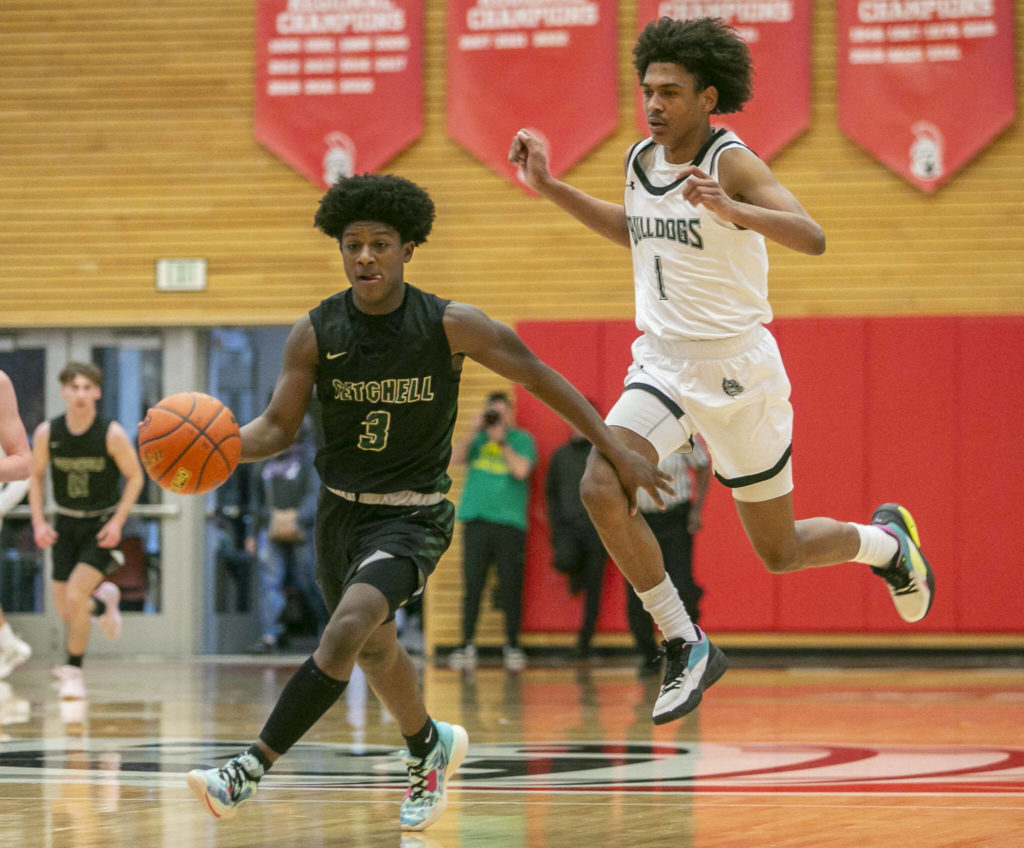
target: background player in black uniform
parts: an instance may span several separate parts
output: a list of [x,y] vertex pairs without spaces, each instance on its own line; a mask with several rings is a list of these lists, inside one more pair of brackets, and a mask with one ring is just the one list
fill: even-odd
[[[101,395],[102,371],[95,364],[71,362],[58,374],[67,413],[37,426],[33,437],[34,466],[29,492],[34,538],[39,548],[53,547],[53,596],[56,609],[66,626],[67,663],[56,668],[62,698],[83,699],[87,697],[81,666],[90,635],[90,616],[95,617],[106,638],[115,639],[120,635],[119,588],[104,579],[124,563],[119,547],[125,522],[144,485],[143,472],[131,441],[119,423],[98,416],[96,405]],[[57,514],[53,527],[44,516],[45,476],[49,467]]]
[[411,781],[400,814],[402,829],[423,830],[440,816],[446,803],[446,783],[465,757],[469,738],[463,728],[429,718],[410,658],[397,640],[394,611],[422,592],[426,580],[452,539],[454,507],[445,497],[462,362],[465,355],[520,384],[582,431],[611,462],[632,505],[639,486],[659,500],[658,489],[669,490],[663,474],[637,453],[623,447],[587,401],[565,379],[541,362],[512,330],[469,305],[442,300],[404,282],[404,266],[430,233],[435,211],[429,195],[413,183],[395,176],[364,175],[341,179],[323,198],[314,221],[325,234],[337,239],[350,288],[327,299],[294,325],[286,345],[283,366],[267,410],[242,428],[242,461],[257,461],[284,450],[293,441],[315,387],[321,405],[325,440],[315,459],[323,483],[316,528],[318,576],[331,617],[315,652],[289,681],[255,743],[221,768],[189,772],[188,782],[207,810],[217,818],[233,816],[237,807],[255,794],[260,777],[340,698],[356,663],[398,724],[409,748],[406,763]]

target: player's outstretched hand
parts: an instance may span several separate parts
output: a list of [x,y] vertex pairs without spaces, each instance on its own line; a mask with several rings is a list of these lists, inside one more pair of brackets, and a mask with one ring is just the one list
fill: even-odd
[[543,142],[528,130],[522,129],[517,132],[512,141],[508,157],[510,162],[519,169],[521,178],[531,189],[538,191],[542,182],[550,177],[547,161],[547,156]]
[[665,508],[661,493],[673,495],[674,491],[670,484],[673,478],[636,451],[626,448],[618,456],[608,458],[615,470],[627,499],[630,516],[637,514],[637,490],[641,488],[648,492],[660,510]]

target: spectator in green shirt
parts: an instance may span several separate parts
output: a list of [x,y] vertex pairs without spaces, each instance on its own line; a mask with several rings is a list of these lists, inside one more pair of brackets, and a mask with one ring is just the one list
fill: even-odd
[[488,571],[493,564],[498,572],[500,606],[504,612],[506,641],[503,651],[504,666],[510,670],[522,670],[527,662],[519,645],[528,497],[528,479],[536,461],[536,449],[532,435],[515,426],[513,401],[506,392],[494,391],[489,394],[469,433],[453,446],[452,463],[467,463],[467,473],[457,516],[463,524],[463,644],[449,656],[451,665],[457,668],[471,668],[476,665],[475,630]]

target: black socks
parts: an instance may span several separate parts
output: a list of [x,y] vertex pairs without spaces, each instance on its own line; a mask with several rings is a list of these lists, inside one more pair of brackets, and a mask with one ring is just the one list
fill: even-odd
[[409,752],[411,756],[419,759],[425,758],[435,746],[439,738],[433,721],[428,717],[426,724],[413,736],[404,737]]
[[349,682],[331,678],[318,668],[310,656],[287,683],[277,703],[260,734],[260,739],[273,751],[280,755],[286,753],[294,743],[298,741],[340,697]]
[[245,751],[250,754],[258,760],[263,768],[264,772],[268,771],[271,767],[272,763],[267,758],[257,744],[253,744]]

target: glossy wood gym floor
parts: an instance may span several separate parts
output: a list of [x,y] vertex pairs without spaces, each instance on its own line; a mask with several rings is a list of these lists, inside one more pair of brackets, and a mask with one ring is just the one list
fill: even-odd
[[0,684],[0,845],[4,848],[192,848],[196,846],[403,846],[528,848],[648,848],[867,848],[1017,848],[1024,845],[1024,661],[1012,654],[989,663],[913,662],[881,657],[857,667],[834,668],[834,662],[740,661],[709,691],[699,711],[673,724],[655,728],[648,718],[657,684],[624,659],[582,663],[550,661],[517,674],[483,666],[470,674],[428,665],[422,670],[429,708],[434,716],[465,725],[471,738],[470,752],[452,787],[447,813],[424,834],[401,834],[396,819],[404,784],[398,733],[357,676],[341,701],[262,783],[258,797],[228,821],[215,822],[203,811],[182,780],[189,768],[219,764],[256,734],[283,684],[302,657],[179,661],[98,658],[87,663],[88,702],[59,702],[46,661],[35,658]]

